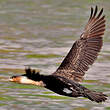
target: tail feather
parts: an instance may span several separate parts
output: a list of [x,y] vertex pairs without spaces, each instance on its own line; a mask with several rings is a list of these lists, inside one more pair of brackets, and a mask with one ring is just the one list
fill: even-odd
[[105,102],[105,99],[106,101],[108,96],[102,93],[103,92],[90,91],[89,92],[87,91],[84,92],[84,97],[85,97],[91,100],[92,101],[94,101],[98,103],[103,102]]

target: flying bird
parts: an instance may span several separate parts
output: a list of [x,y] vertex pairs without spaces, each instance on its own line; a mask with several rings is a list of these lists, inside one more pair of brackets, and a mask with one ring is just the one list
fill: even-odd
[[94,91],[90,90],[79,83],[80,82],[82,81],[86,71],[89,69],[90,65],[92,65],[96,59],[100,51],[102,46],[103,40],[102,36],[104,35],[105,27],[105,17],[103,14],[103,8],[98,12],[98,7],[96,6],[94,10],[91,6],[91,12],[87,25],[86,25],[84,30],[80,37],[72,46],[72,47],[67,55],[64,59],[60,66],[58,68],[53,74],[49,75],[43,75],[33,69],[29,68],[31,67],[25,68],[25,70],[26,74],[21,75],[17,76],[13,76],[9,79],[10,81],[25,84],[31,84],[39,86],[42,86],[58,94],[71,97],[85,97],[89,99],[98,103],[107,100],[107,95],[106,95],[101,92]]

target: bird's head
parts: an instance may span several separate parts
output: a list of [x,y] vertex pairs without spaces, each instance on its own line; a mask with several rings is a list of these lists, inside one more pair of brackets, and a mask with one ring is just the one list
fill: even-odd
[[10,77],[9,80],[9,81],[23,84],[30,84],[40,86],[45,86],[45,85],[42,80],[42,75],[39,74],[39,72],[35,72],[35,70],[31,70],[30,68],[26,69],[25,70],[26,74],[15,76]]

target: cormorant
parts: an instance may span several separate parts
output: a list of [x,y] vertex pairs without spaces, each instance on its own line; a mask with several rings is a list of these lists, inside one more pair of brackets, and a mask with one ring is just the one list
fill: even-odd
[[61,64],[55,72],[51,75],[42,75],[37,72],[34,69],[26,68],[25,71],[27,73],[19,76],[12,76],[9,80],[11,81],[20,83],[25,84],[31,84],[39,86],[42,86],[61,95],[63,95],[73,97],[85,97],[89,99],[98,103],[101,102],[105,101],[107,99],[107,95],[103,94],[102,92],[98,92],[90,90],[78,83],[79,82],[81,82],[85,73],[89,68],[89,66],[93,64],[97,57],[101,49],[103,41],[102,35],[104,35],[105,27],[105,16],[102,15],[103,11],[103,7],[101,10],[97,15],[98,8],[97,7],[97,5],[94,10],[91,6],[91,12],[90,17],[86,26],[85,27],[85,28],[79,39],[75,42],[67,55]]

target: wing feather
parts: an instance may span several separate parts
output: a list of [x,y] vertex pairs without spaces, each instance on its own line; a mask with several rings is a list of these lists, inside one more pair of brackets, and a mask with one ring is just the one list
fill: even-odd
[[104,34],[105,28],[105,16],[102,16],[103,11],[103,7],[97,16],[98,9],[96,5],[96,7],[94,11],[92,7],[90,17],[86,26],[83,33],[81,34],[80,39],[75,42],[67,55],[57,70],[52,74],[55,75],[62,76],[69,79],[77,81],[82,81],[83,77],[85,73],[89,68],[89,66],[93,64],[97,57],[99,52],[100,52],[102,45],[102,35]]

